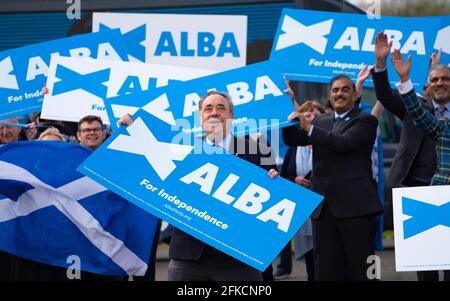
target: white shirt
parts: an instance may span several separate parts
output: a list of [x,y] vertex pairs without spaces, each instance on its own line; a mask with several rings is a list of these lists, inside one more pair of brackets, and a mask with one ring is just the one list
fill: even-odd
[[206,138],[206,142],[211,145],[218,146],[222,148],[227,152],[229,152],[230,145],[232,137],[230,133],[228,133],[226,137],[222,140],[217,142],[217,140],[215,143],[207,137]]

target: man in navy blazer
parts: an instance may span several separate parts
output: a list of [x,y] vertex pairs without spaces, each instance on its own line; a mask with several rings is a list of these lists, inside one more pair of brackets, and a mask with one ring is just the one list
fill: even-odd
[[331,80],[330,100],[335,111],[316,117],[311,125],[305,117],[307,113],[294,112],[289,116],[289,120],[300,119],[300,124],[283,129],[283,139],[288,146],[301,146],[311,144],[313,148],[313,154],[312,189],[326,198],[312,215],[313,226],[314,248],[315,276],[316,280],[367,280],[368,257],[374,254],[375,240],[377,228],[377,217],[382,211],[377,192],[376,184],[373,179],[371,158],[372,150],[375,141],[378,121],[375,117],[361,111],[356,104],[357,96],[355,87],[350,78],[342,74]]

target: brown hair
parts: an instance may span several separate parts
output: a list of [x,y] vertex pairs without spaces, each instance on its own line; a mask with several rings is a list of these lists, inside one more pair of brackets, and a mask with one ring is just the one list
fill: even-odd
[[305,101],[300,107],[298,111],[301,113],[307,112],[311,112],[315,109],[316,109],[323,114],[324,112],[325,114],[325,109],[323,105],[316,101],[308,100],[309,101]]
[[95,121],[98,121],[101,125],[103,129],[103,124],[102,119],[98,116],[92,115],[88,115],[84,117],[78,122],[78,131],[82,130],[81,129],[81,125],[86,122],[87,123],[89,124]]

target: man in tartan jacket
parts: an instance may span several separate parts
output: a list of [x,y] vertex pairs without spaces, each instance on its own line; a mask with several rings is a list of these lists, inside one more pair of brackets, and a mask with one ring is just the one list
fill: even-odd
[[[399,50],[395,50],[392,55],[391,59],[394,67],[400,78],[400,82],[397,86],[403,102],[408,112],[412,118],[416,127],[426,134],[431,136],[435,142],[436,147],[437,163],[436,171],[431,181],[431,185],[450,185],[450,82],[450,70],[449,66],[439,65],[432,66],[429,74],[427,91],[433,99],[434,103],[439,104],[435,107],[436,115],[434,115],[424,108],[422,103],[417,97],[410,79],[411,57],[405,62]],[[450,270],[444,271],[444,281],[450,281]]]

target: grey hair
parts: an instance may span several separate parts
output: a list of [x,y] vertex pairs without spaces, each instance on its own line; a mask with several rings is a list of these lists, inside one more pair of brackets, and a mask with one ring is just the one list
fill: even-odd
[[67,141],[67,139],[65,137],[57,128],[53,127],[49,127],[49,128],[42,132],[37,140],[42,140],[45,136],[52,135],[59,137],[61,141]]
[[208,91],[208,93],[200,99],[198,104],[199,110],[200,111],[201,111],[202,105],[205,99],[210,96],[213,95],[219,95],[226,99],[229,105],[230,111],[232,113],[234,113],[234,105],[229,94],[228,93],[211,90],[212,91]]
[[448,73],[450,73],[450,67],[446,65],[440,64],[433,64],[435,65],[431,65],[429,72],[429,74],[434,71],[443,69],[447,70]]

